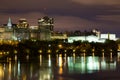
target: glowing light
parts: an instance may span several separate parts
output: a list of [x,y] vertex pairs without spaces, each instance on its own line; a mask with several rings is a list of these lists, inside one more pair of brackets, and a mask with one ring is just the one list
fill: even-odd
[[63,61],[61,56],[57,59],[60,59],[58,61],[59,67],[63,67],[62,66]]
[[27,79],[26,75],[23,75],[23,80],[27,80]]
[[99,70],[99,64],[95,57],[89,57],[88,59],[87,66],[88,70]]
[[65,54],[64,61],[65,65],[64,63],[65,66],[67,62],[67,55]]
[[92,49],[92,52],[96,51],[94,50],[96,49]]
[[73,61],[75,64],[75,58],[76,60],[75,54],[74,52],[73,55]]
[[27,61],[29,59],[29,55],[27,55],[26,57]]
[[104,39],[108,39],[109,38],[111,40],[116,40],[116,35],[114,34],[101,34],[101,38]]
[[59,50],[56,50],[57,53]]
[[86,54],[87,53],[83,53],[84,58]]
[[67,52],[67,50],[64,50],[64,52]]
[[110,54],[110,61],[112,61],[112,51]]
[[66,57],[67,57],[66,53],[65,56]]
[[42,53],[42,50],[37,51],[40,53]]
[[51,55],[48,55],[48,66],[51,67]]
[[28,28],[37,30],[38,28],[38,26],[31,26]]
[[85,62],[85,60],[86,62],[85,57],[81,57],[81,62]]
[[17,61],[17,55],[15,55],[15,61]]
[[61,48],[63,47],[62,44],[59,44],[58,47]]
[[59,57],[62,57],[62,54],[59,54]]
[[104,49],[102,49],[102,52],[104,52]]
[[17,50],[14,50],[14,53],[17,54]]
[[6,53],[9,54],[9,51]]
[[115,69],[116,67],[116,61],[113,61],[115,62],[108,64],[110,65],[110,69]]
[[63,68],[61,66],[59,69],[59,74],[62,74],[63,72]]
[[0,78],[4,77],[4,73],[3,68],[4,67],[0,66]]
[[1,55],[4,53],[0,52],[0,56]]
[[87,50],[83,50],[84,54],[86,51]]
[[77,51],[75,50],[74,48],[73,52]]
[[75,57],[75,53],[73,53],[73,57]]
[[120,52],[118,52],[117,55],[118,61],[120,61]]
[[102,62],[101,60],[101,69],[104,70],[106,69],[106,63],[104,59],[103,60]]
[[9,79],[11,80],[11,78],[12,66],[11,61],[9,61]]
[[50,48],[47,52],[50,53],[51,53],[51,52]]
[[21,70],[20,66],[21,67],[20,62],[19,61],[18,64],[18,70],[17,68],[18,72],[18,76],[20,76]]
[[103,51],[102,56],[104,59],[104,53]]
[[93,58],[95,55],[93,52],[92,54]]
[[51,47],[51,44],[49,44],[48,47]]
[[42,55],[40,55],[40,67],[42,64]]
[[85,71],[85,62],[83,60],[81,63],[81,68],[83,74]]

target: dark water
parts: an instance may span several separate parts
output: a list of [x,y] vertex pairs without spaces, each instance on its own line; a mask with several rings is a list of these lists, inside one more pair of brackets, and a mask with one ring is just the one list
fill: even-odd
[[29,61],[29,57],[24,61],[20,61],[16,59],[16,61],[12,61],[8,60],[7,62],[0,62],[0,80],[120,80],[120,59],[117,57],[107,57],[109,58],[103,57],[90,56],[86,57],[75,56],[67,57],[68,56],[63,57],[60,55],[56,55],[56,57],[51,57],[51,55],[45,56],[40,55],[38,60],[35,60]]

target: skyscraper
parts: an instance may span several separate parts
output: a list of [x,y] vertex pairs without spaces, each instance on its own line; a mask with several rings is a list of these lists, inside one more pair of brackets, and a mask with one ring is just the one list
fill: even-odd
[[50,17],[46,16],[45,17],[38,19],[38,25],[40,32],[40,40],[50,40],[51,38],[51,34],[53,30],[53,26],[54,28],[53,23],[53,18],[48,18]]
[[29,25],[26,19],[25,18],[21,18],[21,20],[20,18],[17,25],[14,29],[14,33],[18,41],[19,40],[24,40],[29,39],[29,27],[28,29]]
[[10,17],[8,20],[8,21],[7,25],[8,29],[12,29],[12,22]]
[[29,25],[26,19],[24,18],[20,18],[22,19],[19,19],[17,26],[19,28],[28,28],[29,26]]

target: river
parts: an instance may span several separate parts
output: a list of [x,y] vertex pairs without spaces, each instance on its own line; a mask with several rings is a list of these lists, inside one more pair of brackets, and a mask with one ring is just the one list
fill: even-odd
[[0,80],[119,80],[120,78],[120,57],[107,57],[89,56],[74,56],[76,55],[70,56],[65,56],[63,57],[60,53],[58,56],[58,54],[54,57],[53,58],[50,54],[46,56],[41,55],[35,60],[29,60],[29,58],[28,58],[25,60],[21,61],[16,59],[15,61],[11,61],[11,60],[6,61],[6,62],[1,60],[0,63]]

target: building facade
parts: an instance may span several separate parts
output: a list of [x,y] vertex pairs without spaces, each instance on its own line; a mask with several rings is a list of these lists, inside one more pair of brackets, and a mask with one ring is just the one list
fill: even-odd
[[54,23],[53,18],[50,18],[46,16],[45,17],[38,19],[38,28],[40,31],[40,40],[51,40],[51,34],[53,31],[53,26],[54,28],[53,23]]
[[51,34],[53,31],[53,18],[50,18],[46,16],[45,17],[38,19],[38,26],[29,26],[29,24],[25,18],[23,18],[19,19],[19,20],[17,24],[12,24],[12,22],[10,18],[8,19],[8,23],[1,26],[0,29],[0,39],[3,40],[20,40],[18,41],[31,39],[42,40],[51,40]]
[[29,33],[30,35],[29,30],[29,25],[26,19],[25,18],[21,18],[21,20],[20,18],[16,26],[16,27],[13,28],[13,32],[15,37],[16,37],[17,40],[26,40],[30,38],[30,37]]

